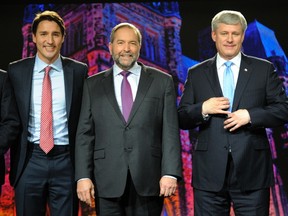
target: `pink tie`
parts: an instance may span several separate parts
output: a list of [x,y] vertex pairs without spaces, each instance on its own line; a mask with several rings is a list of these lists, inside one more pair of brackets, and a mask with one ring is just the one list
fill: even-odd
[[54,145],[53,132],[53,127],[52,106],[52,95],[51,82],[49,74],[50,69],[51,71],[51,66],[47,66],[45,69],[44,80],[43,78],[42,95],[41,118],[40,135],[40,146],[43,151],[47,154],[52,149]]
[[131,87],[129,82],[127,79],[128,75],[129,77],[130,72],[124,71],[122,71],[121,74],[123,77],[122,83],[121,86],[121,92],[122,108],[122,112],[124,117],[126,121],[128,120],[133,103],[133,99]]

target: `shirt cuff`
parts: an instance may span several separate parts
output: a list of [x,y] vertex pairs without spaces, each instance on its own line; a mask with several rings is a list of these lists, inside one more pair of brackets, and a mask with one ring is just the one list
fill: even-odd
[[210,117],[209,114],[203,114],[202,112],[202,116],[205,121],[207,121],[209,118]]
[[177,180],[177,178],[173,176],[169,175],[165,175],[162,177],[165,177],[172,178]]

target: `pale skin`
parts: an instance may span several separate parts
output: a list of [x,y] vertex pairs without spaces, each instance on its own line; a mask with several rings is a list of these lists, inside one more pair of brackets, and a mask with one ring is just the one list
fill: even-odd
[[[221,23],[215,31],[212,31],[211,35],[212,39],[215,43],[218,52],[221,57],[227,60],[234,58],[241,50],[242,45],[244,38],[244,33],[240,24],[233,25],[229,25]],[[213,97],[203,102],[202,107],[202,114],[227,114],[228,118],[224,122],[224,128],[231,132],[247,124],[251,121],[249,113],[246,109],[240,109],[233,112],[225,111],[229,108],[230,104],[228,99],[224,97]]]
[[[126,27],[121,27],[115,33],[114,41],[109,43],[109,50],[115,62],[120,68],[124,70],[128,70],[132,67],[139,57],[140,53],[141,45],[136,33],[133,29]],[[79,199],[92,207],[93,199],[95,198],[94,189],[94,185],[90,179],[82,179],[77,182],[77,194]],[[164,176],[160,179],[159,184],[160,188],[160,192],[159,196],[167,197],[175,194],[177,187],[177,178],[172,178],[168,176]]]
[[36,34],[32,34],[33,40],[33,42],[36,44],[38,57],[43,61],[48,64],[51,64],[59,57],[61,48],[64,41],[64,35],[62,35],[61,30],[57,23],[53,21],[44,20],[39,23]]

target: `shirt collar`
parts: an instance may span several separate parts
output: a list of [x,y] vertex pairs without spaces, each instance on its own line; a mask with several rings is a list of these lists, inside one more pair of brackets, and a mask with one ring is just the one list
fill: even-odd
[[[48,64],[43,61],[39,58],[38,53],[35,58],[35,68],[34,70],[39,73],[42,72],[44,72],[45,67],[49,66],[48,65]],[[63,68],[62,65],[62,63],[60,55],[59,56],[52,64],[49,65],[53,68],[53,70],[58,71],[60,72]]]
[[[130,72],[135,75],[140,75],[141,70],[141,66],[136,62],[133,66],[133,67],[129,69],[129,73]],[[122,69],[116,64],[114,64],[113,67],[113,75],[114,77],[120,74],[123,70],[124,69]]]
[[[237,66],[239,68],[240,68],[241,58],[241,52],[239,52],[235,57],[228,61],[234,62],[232,63]],[[218,70],[222,65],[223,67],[223,64],[228,60],[223,59],[219,54],[218,52],[217,54],[216,63]]]

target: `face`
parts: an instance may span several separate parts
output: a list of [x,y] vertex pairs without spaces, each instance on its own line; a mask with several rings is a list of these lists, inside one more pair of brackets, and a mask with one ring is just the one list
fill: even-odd
[[44,20],[39,23],[36,34],[34,35],[33,33],[33,41],[36,45],[39,58],[45,62],[45,63],[50,64],[54,62],[58,57],[59,56],[62,44],[64,41],[64,37],[61,33],[60,27],[58,26],[56,22],[52,21]]
[[110,53],[111,54],[114,61],[120,68],[124,70],[128,70],[132,67],[139,57],[140,53],[140,50],[141,46],[138,40],[138,38],[135,32],[131,29],[127,27],[123,27],[119,29],[115,32],[115,34],[114,41],[109,43],[109,47]]
[[240,24],[234,25],[229,25],[221,23],[216,30],[211,33],[212,38],[215,43],[218,52],[219,52],[220,56],[227,60],[229,60],[236,56],[241,50],[243,41],[244,39],[244,32],[243,32]]

